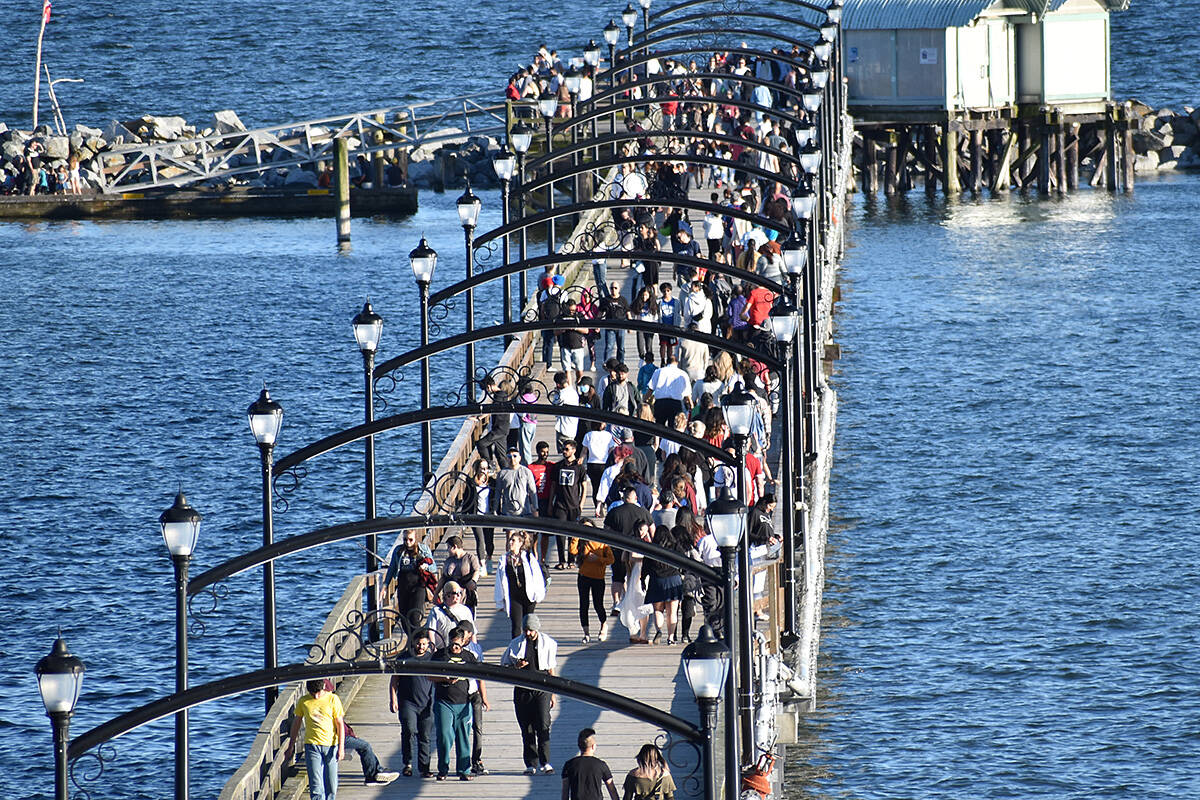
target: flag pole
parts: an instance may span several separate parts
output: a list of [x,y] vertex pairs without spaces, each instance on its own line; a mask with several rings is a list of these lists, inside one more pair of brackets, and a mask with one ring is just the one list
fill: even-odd
[[36,131],[38,124],[38,104],[40,91],[41,59],[44,31],[50,15],[50,0],[43,0],[43,7],[41,17],[41,23],[37,43],[34,93],[32,115],[33,127]]

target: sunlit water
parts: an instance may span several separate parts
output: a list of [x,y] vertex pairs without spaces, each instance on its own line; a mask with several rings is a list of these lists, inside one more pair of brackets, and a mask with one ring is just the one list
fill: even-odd
[[[839,797],[1192,796],[1196,744],[1194,418],[1196,179],[1142,183],[1131,200],[1086,191],[1066,201],[927,204],[922,194],[888,204],[856,201],[838,325],[845,354],[834,380],[841,395],[821,709],[789,765],[789,794]],[[155,520],[180,484],[206,517],[194,573],[260,542],[257,459],[244,414],[265,379],[285,409],[282,453],[359,420],[362,376],[348,321],[368,295],[386,320],[381,357],[415,345],[415,295],[406,255],[423,234],[442,255],[438,286],[460,277],[462,243],[450,196],[421,195],[422,212],[408,221],[355,220],[353,252],[337,255],[332,220],[0,224],[0,370],[6,389],[0,416],[0,539],[9,555],[0,574],[0,611],[9,622],[0,643],[0,795],[47,797],[52,783],[50,737],[31,672],[59,628],[89,667],[74,733],[169,692],[173,679],[171,576]],[[69,125],[175,112],[201,124],[210,111],[234,107],[249,124],[268,124],[492,89],[542,43],[576,53],[618,11],[573,0],[555,5],[455,4],[144,2],[57,0],[44,54],[54,76],[86,79],[57,87]],[[1114,93],[1177,106],[1200,97],[1187,45],[1194,9],[1157,0],[1113,17]],[[365,556],[353,542],[291,558],[279,568],[280,660],[296,660]],[[239,576],[191,653],[193,685],[260,664],[259,574]],[[193,795],[213,797],[245,752],[262,713],[258,695],[212,704],[193,712]],[[283,537],[361,514],[360,448],[320,458],[276,527]],[[118,740],[115,759],[91,789],[95,798],[166,796],[170,790],[170,720]],[[23,29],[11,8],[0,63],[0,122],[28,124],[37,4]],[[379,439],[381,511],[405,494],[415,477],[415,431]],[[461,382],[459,359],[435,364],[436,385],[449,390]],[[497,197],[485,194],[484,227],[496,224]],[[415,374],[400,389],[402,405],[415,403]],[[498,317],[496,297],[478,303]]]

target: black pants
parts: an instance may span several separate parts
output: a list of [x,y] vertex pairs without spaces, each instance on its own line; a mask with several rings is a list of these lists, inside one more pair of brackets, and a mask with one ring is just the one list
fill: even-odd
[[484,722],[484,712],[482,699],[480,693],[476,692],[470,696],[472,708],[473,724],[472,756],[471,760],[473,769],[482,763],[482,746]]
[[533,613],[537,603],[529,601],[521,590],[513,588],[510,583],[509,590],[509,602],[511,629],[511,637],[515,638],[523,634],[523,621],[526,614]]
[[653,414],[656,422],[661,425],[669,426],[674,419],[676,415],[684,410],[683,402],[679,399],[663,397],[665,398],[656,398],[653,405]]
[[724,640],[724,608],[721,596],[723,592],[714,584],[704,583],[701,592],[701,602],[706,624],[710,626],[717,638]]
[[718,254],[722,249],[723,239],[707,239],[708,258],[715,261],[717,252]]
[[653,345],[654,333],[648,332],[638,331],[636,335],[639,358],[647,363],[655,364],[654,343]]
[[607,466],[603,463],[593,463],[590,462],[586,464],[587,475],[591,485],[591,489],[593,497],[598,490],[600,479]]
[[589,634],[588,609],[588,596],[590,592],[592,604],[598,620],[602,626],[607,621],[607,614],[604,605],[605,582],[603,578],[590,578],[580,574],[577,581],[579,600],[579,616],[582,629],[585,634]]
[[690,636],[690,631],[695,614],[696,600],[692,593],[686,593],[682,599],[680,607],[681,609],[681,620],[680,636]]
[[506,462],[508,429],[499,431],[492,429],[476,442],[476,449],[482,459],[502,465]]
[[514,692],[514,705],[516,716],[522,739],[524,764],[528,768],[536,768],[541,765],[550,763],[550,697],[548,693],[516,688]]
[[401,724],[402,734],[402,758],[406,766],[413,765],[414,748],[416,752],[416,768],[419,773],[430,773],[431,752],[433,741],[434,718],[432,699],[423,707],[407,701],[400,701],[398,714]]
[[482,562],[485,557],[489,559],[493,558],[495,546],[494,538],[495,528],[487,528],[475,527],[473,530],[475,538],[476,548],[476,555]]
[[566,549],[566,540],[563,535],[551,534],[540,534],[540,556],[543,564],[548,564],[549,546],[550,539],[554,541],[556,546],[557,559],[557,563],[562,564],[567,564]]

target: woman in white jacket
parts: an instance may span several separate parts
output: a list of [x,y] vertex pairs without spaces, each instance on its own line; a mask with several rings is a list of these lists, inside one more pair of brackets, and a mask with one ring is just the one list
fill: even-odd
[[546,591],[545,579],[537,558],[532,555],[525,532],[514,531],[509,533],[507,541],[507,551],[502,563],[496,570],[495,589],[495,602],[498,609],[502,608],[510,618],[512,634],[514,638],[522,632],[522,621],[526,615],[534,611],[537,603],[544,599]]

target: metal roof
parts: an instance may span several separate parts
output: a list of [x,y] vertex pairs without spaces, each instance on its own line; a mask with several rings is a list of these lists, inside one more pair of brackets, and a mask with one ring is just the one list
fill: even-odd
[[[1001,10],[1016,10],[1032,13],[1040,17],[1048,11],[1056,11],[1069,0],[846,0],[841,26],[847,30],[934,29],[962,27],[970,24],[990,8]],[[1109,10],[1124,10],[1129,0],[1097,0]]]

